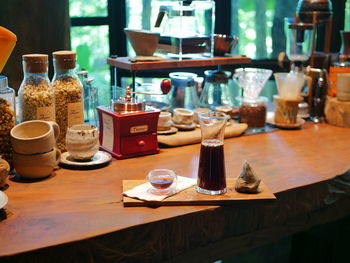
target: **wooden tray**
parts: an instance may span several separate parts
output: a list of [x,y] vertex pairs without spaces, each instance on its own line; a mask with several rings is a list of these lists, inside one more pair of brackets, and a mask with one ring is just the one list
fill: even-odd
[[[271,192],[263,182],[260,183],[260,192],[256,194],[245,194],[236,192],[233,186],[235,181],[236,180],[232,178],[227,179],[228,190],[226,194],[220,195],[211,196],[211,195],[200,194],[195,191],[195,186],[184,190],[176,195],[169,197],[161,201],[144,201],[136,199],[123,196],[123,203],[125,207],[155,206],[184,206],[211,205],[226,205],[236,203],[240,201],[251,201],[274,200],[276,199],[275,195]],[[136,186],[146,182],[145,180],[123,180],[122,191],[126,191]]]

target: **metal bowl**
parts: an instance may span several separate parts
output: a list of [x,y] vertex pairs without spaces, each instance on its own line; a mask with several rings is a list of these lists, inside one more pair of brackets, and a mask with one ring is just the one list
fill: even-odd
[[217,56],[223,56],[227,53],[230,53],[236,46],[238,42],[239,38],[235,36],[230,36],[222,34],[214,34],[214,55]]
[[134,50],[137,56],[153,56],[154,53],[157,48],[159,40],[160,34],[155,32],[145,30],[141,30],[131,29],[125,28],[124,31]]

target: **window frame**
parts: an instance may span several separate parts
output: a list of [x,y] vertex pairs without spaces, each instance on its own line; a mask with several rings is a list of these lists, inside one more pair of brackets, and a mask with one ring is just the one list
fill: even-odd
[[[105,17],[71,17],[71,26],[92,26],[109,25],[109,38],[110,56],[122,57],[127,56],[127,40],[123,30],[126,26],[126,0],[107,0],[108,15]],[[331,44],[332,52],[336,52],[340,50],[341,40],[339,32],[344,29],[345,10],[346,2],[350,0],[332,0],[333,8],[333,26]],[[216,17],[221,17],[215,21],[215,33],[227,34],[231,34],[231,16],[232,0],[214,0],[216,5],[215,11],[216,13]],[[275,71],[281,69],[278,65],[277,59],[255,59],[246,66],[257,67],[262,67],[271,69]],[[147,71],[138,72],[138,77],[167,77],[170,70],[151,70]],[[120,85],[120,78],[126,76],[131,76],[130,72],[123,70],[118,70],[118,85]],[[202,76],[203,76],[204,69],[193,68],[181,70],[195,72]],[[115,83],[113,71],[111,67],[111,83]],[[224,68],[233,69],[239,67],[239,65],[231,65]]]

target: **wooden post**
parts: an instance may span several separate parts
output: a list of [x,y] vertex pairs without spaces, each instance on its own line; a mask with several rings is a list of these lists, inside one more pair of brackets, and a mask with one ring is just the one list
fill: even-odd
[[53,51],[70,49],[70,22],[68,10],[68,0],[56,1],[39,0],[33,1],[11,0],[1,0],[1,6],[0,25],[10,30],[17,35],[18,40],[13,52],[4,68],[2,74],[7,76],[11,87],[17,90],[23,78],[22,63],[22,54],[39,53],[48,54],[50,59],[49,64],[51,78],[53,70],[51,55]]

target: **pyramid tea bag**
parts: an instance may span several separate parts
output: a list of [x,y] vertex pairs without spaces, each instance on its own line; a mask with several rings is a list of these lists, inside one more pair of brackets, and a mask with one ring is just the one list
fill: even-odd
[[242,168],[240,175],[237,177],[235,185],[235,189],[237,192],[246,193],[255,193],[259,192],[259,185],[261,180],[258,178],[248,162],[246,161],[245,161]]

